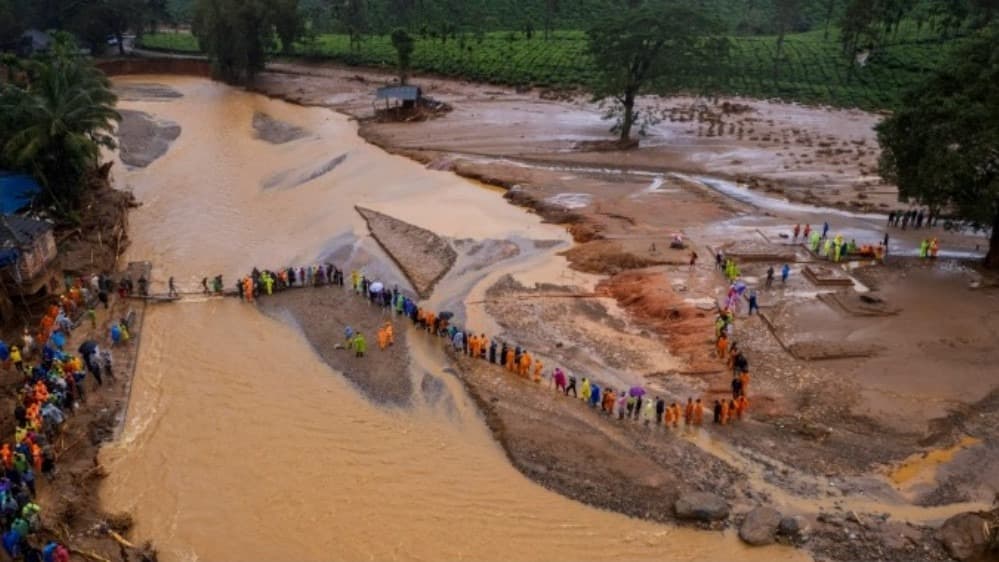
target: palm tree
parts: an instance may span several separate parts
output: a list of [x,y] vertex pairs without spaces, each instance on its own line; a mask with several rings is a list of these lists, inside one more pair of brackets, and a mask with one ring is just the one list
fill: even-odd
[[104,74],[86,60],[57,53],[54,57],[33,63],[28,71],[29,77],[26,87],[6,86],[0,98],[0,112],[8,116],[4,128],[11,134],[3,140],[2,151],[4,160],[18,168],[30,171],[44,188],[47,199],[64,218],[69,216],[78,204],[85,176],[98,165],[101,147],[114,148],[114,125],[121,117],[113,109],[116,99]]

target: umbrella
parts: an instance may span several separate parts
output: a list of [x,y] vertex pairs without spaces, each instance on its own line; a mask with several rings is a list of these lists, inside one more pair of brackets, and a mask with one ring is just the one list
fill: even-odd
[[445,320],[451,319],[454,315],[453,313],[448,311],[445,311],[440,313],[438,317]]
[[379,293],[383,291],[384,287],[383,283],[379,282],[375,282],[371,284],[369,288],[370,292]]
[[98,343],[92,340],[87,340],[78,348],[78,352],[83,356],[88,356],[93,353],[94,353],[98,346]]
[[639,386],[632,386],[629,391],[629,395],[635,397],[640,397],[644,395],[645,391],[643,387]]

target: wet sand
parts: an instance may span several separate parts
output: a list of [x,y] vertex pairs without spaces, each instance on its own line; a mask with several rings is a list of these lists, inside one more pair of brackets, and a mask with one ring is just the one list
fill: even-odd
[[164,155],[168,151],[170,144],[180,136],[181,128],[175,123],[168,121],[155,119],[149,114],[141,111],[119,110],[122,117],[117,133],[119,141],[119,151],[122,162],[128,166],[144,168]]
[[[407,330],[402,329],[406,325],[390,312],[341,287],[325,287],[317,289],[289,290],[260,298],[259,305],[262,311],[272,317],[288,323],[297,328],[323,361],[357,386],[364,395],[377,403],[398,406],[408,405],[412,397],[413,385],[407,374],[409,360],[406,351]],[[358,358],[347,346],[343,330],[348,326],[364,335],[370,350],[364,358]],[[391,322],[394,327],[395,343],[384,353],[378,349],[377,333],[386,322]]]

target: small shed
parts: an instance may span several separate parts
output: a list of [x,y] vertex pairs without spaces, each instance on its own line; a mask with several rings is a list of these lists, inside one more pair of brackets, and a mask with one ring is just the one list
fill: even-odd
[[387,108],[392,100],[399,102],[405,108],[411,108],[415,106],[422,97],[422,89],[416,86],[402,85],[396,86],[387,86],[376,89],[376,101],[384,100]]
[[47,222],[13,215],[0,215],[0,268],[3,272],[3,281],[12,287],[14,293],[31,295],[50,285],[55,268],[51,267],[57,256],[53,225]]

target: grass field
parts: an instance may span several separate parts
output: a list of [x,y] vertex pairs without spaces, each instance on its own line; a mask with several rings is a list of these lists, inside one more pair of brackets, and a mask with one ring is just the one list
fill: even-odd
[[[788,35],[785,44],[785,56],[780,81],[774,81],[775,38],[769,36],[733,37],[728,54],[713,63],[706,73],[686,77],[681,83],[691,91],[707,90],[759,98],[776,98],[810,104],[824,104],[840,107],[857,107],[869,110],[890,109],[899,105],[902,93],[942,62],[957,41],[941,42],[934,37],[920,38],[915,28],[903,27],[897,37],[873,55],[865,67],[854,66],[843,56],[834,30],[827,41],[819,31]],[[577,31],[560,31],[549,42],[536,37],[528,41],[522,33],[496,32],[460,40],[418,39],[413,57],[413,70],[491,83],[558,88],[585,87],[594,74],[587,55],[585,33]],[[314,42],[296,45],[297,54],[310,57],[325,58],[351,65],[390,67],[394,65],[395,53],[387,36],[367,37],[359,49],[351,49],[347,35],[326,34],[318,36]],[[190,52],[198,52],[197,41],[189,34],[165,33],[144,36],[141,43],[145,48]]]

